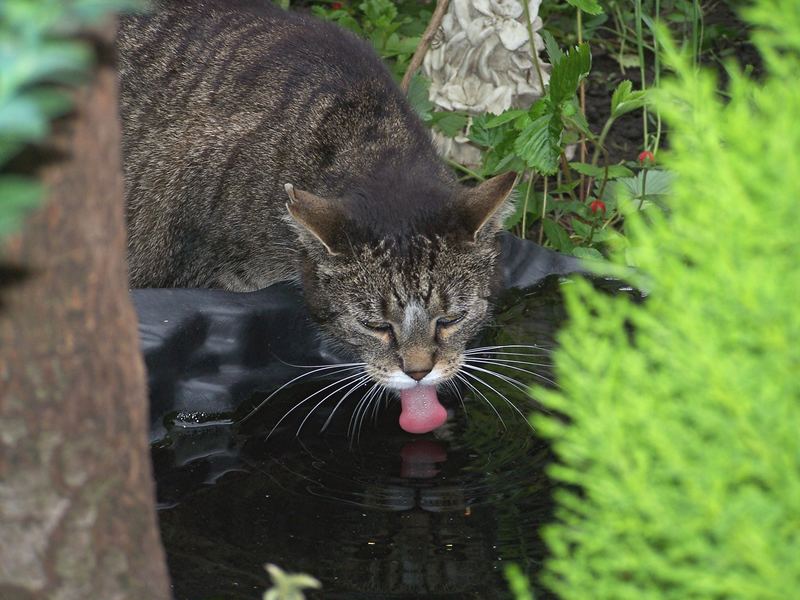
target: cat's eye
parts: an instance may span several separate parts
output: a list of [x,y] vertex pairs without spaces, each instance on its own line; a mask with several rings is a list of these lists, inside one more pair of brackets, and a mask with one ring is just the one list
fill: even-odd
[[444,328],[452,326],[462,321],[466,317],[466,312],[462,312],[457,314],[444,316],[437,319],[436,324],[437,327]]
[[392,326],[390,323],[381,321],[362,321],[362,325],[366,328],[372,331],[380,333],[388,333],[392,332]]

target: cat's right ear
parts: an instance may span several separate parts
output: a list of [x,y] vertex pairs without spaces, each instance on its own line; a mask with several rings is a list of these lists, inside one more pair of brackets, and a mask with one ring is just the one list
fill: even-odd
[[340,202],[328,200],[305,191],[297,189],[288,182],[284,187],[290,200],[286,205],[288,212],[296,223],[306,232],[323,245],[329,254],[336,255],[341,253],[339,249],[343,243],[343,234],[344,216]]
[[502,224],[509,213],[513,211],[513,202],[508,201],[516,182],[517,176],[513,171],[492,178],[469,190],[464,203],[464,215],[466,223],[474,241],[478,240],[480,236],[493,235],[502,228]]

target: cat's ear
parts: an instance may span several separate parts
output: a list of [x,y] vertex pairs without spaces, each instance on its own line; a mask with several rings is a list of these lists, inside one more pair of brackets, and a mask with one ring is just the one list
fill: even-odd
[[513,208],[513,204],[509,199],[517,178],[513,171],[494,177],[467,191],[464,210],[466,224],[475,242],[481,234],[493,234],[501,228],[509,212]]
[[330,255],[340,254],[337,248],[338,243],[341,239],[345,219],[340,202],[329,200],[305,191],[297,189],[288,182],[284,187],[290,199],[286,206],[289,213],[296,223],[322,244]]

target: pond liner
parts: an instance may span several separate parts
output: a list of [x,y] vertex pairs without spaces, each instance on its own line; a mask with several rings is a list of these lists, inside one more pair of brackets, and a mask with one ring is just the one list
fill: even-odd
[[[164,438],[173,424],[179,422],[182,428],[229,420],[243,404],[252,400],[254,394],[276,389],[303,372],[297,365],[333,365],[343,361],[323,340],[305,308],[301,291],[297,286],[281,283],[253,292],[241,293],[199,288],[173,289],[134,289],[131,293],[138,315],[141,347],[147,369],[150,401],[150,440],[155,443]],[[527,288],[535,286],[548,277],[586,272],[579,259],[547,249],[504,232],[501,236],[501,261],[503,281],[506,288]]]

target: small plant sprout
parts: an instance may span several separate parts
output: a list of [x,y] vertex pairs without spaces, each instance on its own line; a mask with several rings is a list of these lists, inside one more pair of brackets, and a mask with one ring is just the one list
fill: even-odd
[[279,567],[269,563],[264,566],[272,579],[274,586],[264,593],[263,600],[305,600],[304,589],[321,589],[321,583],[315,578],[309,575],[302,573],[287,573]]

